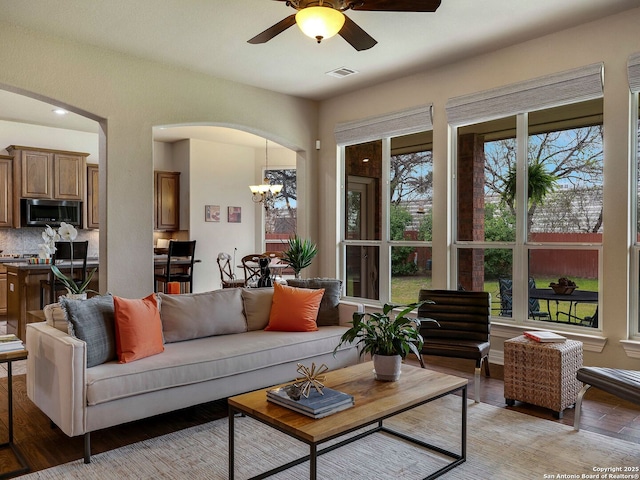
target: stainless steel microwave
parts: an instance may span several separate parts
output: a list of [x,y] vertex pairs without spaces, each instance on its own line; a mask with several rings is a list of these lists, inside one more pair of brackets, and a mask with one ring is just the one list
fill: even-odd
[[82,202],[78,201],[46,200],[42,199],[21,199],[21,216],[22,226],[60,226],[61,221],[82,228]]

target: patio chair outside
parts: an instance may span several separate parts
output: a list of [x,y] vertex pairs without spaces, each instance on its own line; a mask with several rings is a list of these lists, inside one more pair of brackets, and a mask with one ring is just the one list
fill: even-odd
[[[512,317],[512,279],[506,278],[498,278],[499,287],[500,307],[500,316]],[[538,299],[529,297],[529,316],[536,320],[550,320],[550,316],[549,312],[541,311]],[[528,283],[529,289],[536,288],[536,286],[534,278],[530,277]]]

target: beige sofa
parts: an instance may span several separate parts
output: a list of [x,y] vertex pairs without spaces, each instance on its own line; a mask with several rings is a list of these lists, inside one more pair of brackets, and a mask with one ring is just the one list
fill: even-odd
[[[160,311],[165,340],[176,340],[176,327],[180,327],[176,311],[184,315],[186,329],[193,329],[194,323],[221,324],[215,317],[222,315],[232,317],[235,312],[241,312],[245,323],[241,333],[212,334],[211,330],[202,332],[192,331],[186,336],[207,335],[164,344],[164,352],[128,363],[120,363],[114,360],[87,368],[87,343],[67,333],[65,311],[47,306],[47,322],[28,324],[25,342],[29,352],[27,363],[27,395],[67,436],[85,435],[84,463],[90,463],[90,432],[148,417],[293,380],[298,362],[308,365],[325,363],[331,370],[358,363],[358,353],[355,347],[341,348],[334,356],[333,351],[353,314],[362,305],[341,303],[332,306],[337,315],[334,326],[319,326],[317,331],[307,332],[264,331],[273,289],[227,289],[190,296],[167,296],[160,294]],[[230,323],[223,320],[224,330],[228,333]],[[253,298],[253,303],[246,301],[249,296]],[[201,318],[204,311],[208,319]]]

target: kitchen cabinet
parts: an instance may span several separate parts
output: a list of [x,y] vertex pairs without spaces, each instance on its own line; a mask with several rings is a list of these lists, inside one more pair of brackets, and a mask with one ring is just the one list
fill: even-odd
[[155,230],[168,231],[175,231],[180,229],[179,201],[180,189],[180,172],[155,171],[155,203],[154,207],[155,213]]
[[88,153],[64,151],[11,145],[5,149],[14,157],[14,179],[20,187],[18,194],[13,196],[19,198],[36,198],[64,200],[75,200],[82,201],[84,196],[85,170],[86,158]]
[[0,227],[13,227],[13,158],[9,156],[0,155]]
[[4,265],[0,264],[0,315],[7,315],[7,270]]
[[99,212],[98,208],[99,196],[99,169],[97,164],[87,164],[87,213],[86,229],[99,229]]

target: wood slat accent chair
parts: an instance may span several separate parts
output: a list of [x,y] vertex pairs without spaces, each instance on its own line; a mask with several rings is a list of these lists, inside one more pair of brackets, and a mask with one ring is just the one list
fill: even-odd
[[430,300],[436,303],[426,303],[418,309],[418,316],[438,320],[440,327],[431,323],[425,323],[421,325],[420,331],[425,340],[421,354],[447,357],[469,359],[476,361],[474,380],[475,403],[480,401],[480,374],[483,362],[486,377],[490,376],[488,357],[490,348],[490,319],[491,297],[488,292],[476,292],[453,290],[430,290],[422,289],[419,293],[419,301]]

